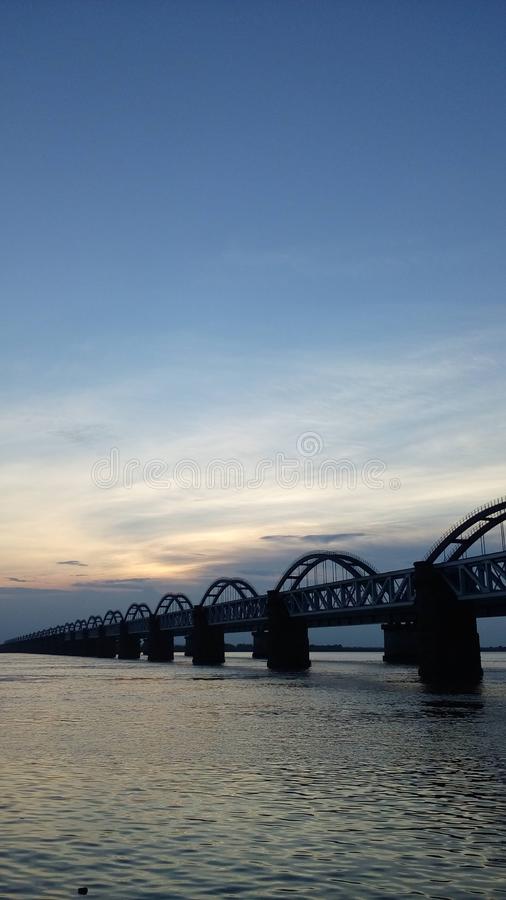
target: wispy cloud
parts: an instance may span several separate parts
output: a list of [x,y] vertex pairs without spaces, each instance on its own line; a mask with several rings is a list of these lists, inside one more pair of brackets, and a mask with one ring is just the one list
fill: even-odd
[[296,542],[301,543],[326,544],[343,541],[365,536],[367,532],[338,532],[336,533],[326,533],[299,535],[288,535],[278,534],[261,536],[260,540],[273,542],[286,543]]
[[93,589],[116,589],[121,588],[133,590],[143,589],[153,581],[149,578],[136,577],[132,578],[116,578],[107,579],[87,580],[86,583],[74,582],[74,587],[83,588],[86,590]]
[[86,567],[89,565],[78,560],[63,560],[65,561],[61,561],[57,562],[57,565],[67,566],[82,567]]
[[158,562],[179,565],[183,565],[187,563],[192,563],[204,561],[210,558],[206,554],[197,552],[191,553],[175,550],[173,551],[160,553],[157,557]]
[[87,446],[93,446],[98,442],[103,443],[105,439],[111,439],[111,434],[108,428],[104,425],[100,423],[94,423],[83,425],[77,424],[48,429],[48,433],[56,436],[72,444]]
[[29,580],[27,579],[20,578],[10,576],[12,577],[8,577],[8,580],[12,582],[21,583],[29,583]]

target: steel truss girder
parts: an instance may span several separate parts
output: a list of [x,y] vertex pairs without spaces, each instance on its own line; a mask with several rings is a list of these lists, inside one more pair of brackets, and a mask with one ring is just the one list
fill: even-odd
[[357,579],[352,579],[327,585],[318,585],[287,593],[287,604],[290,615],[299,616],[315,615],[322,612],[327,618],[329,612],[348,609],[377,608],[399,604],[414,604],[413,570],[409,569]]
[[447,564],[441,567],[443,575],[458,597],[463,600],[471,600],[506,599],[506,553],[503,552]]
[[249,598],[233,600],[208,607],[207,621],[211,625],[220,625],[245,623],[251,621],[256,622],[267,619],[267,600],[266,596],[257,596]]
[[193,626],[193,607],[178,609],[160,616],[158,618],[160,630],[172,630],[191,629]]

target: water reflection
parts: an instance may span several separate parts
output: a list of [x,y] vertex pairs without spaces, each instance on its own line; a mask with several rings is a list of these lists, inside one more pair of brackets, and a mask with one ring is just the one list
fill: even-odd
[[261,662],[236,657],[220,670],[195,670],[186,659],[154,668],[141,663],[0,656],[0,697],[5,768],[0,866],[5,874],[0,896],[54,900],[75,895],[78,884],[87,884],[90,897],[103,900],[239,896],[246,898],[317,897],[461,897],[502,895],[505,873],[505,736],[506,667],[500,659],[478,693],[458,696],[424,690],[411,669],[385,667],[378,656],[354,654],[352,659],[316,660],[306,676],[272,676]]
[[481,711],[484,707],[484,702],[468,700],[456,700],[446,698],[437,700],[423,700],[423,706],[426,714],[447,717],[449,716],[454,717],[462,716],[461,717]]

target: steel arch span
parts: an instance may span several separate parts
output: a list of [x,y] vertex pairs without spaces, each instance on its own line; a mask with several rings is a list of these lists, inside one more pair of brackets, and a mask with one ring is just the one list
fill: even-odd
[[220,603],[238,600],[246,600],[258,597],[257,592],[253,586],[243,579],[235,578],[222,578],[218,579],[209,586],[200,602],[199,606],[213,606],[219,601]]
[[120,610],[113,610],[109,609],[106,613],[103,618],[103,622],[104,626],[115,624],[120,624],[124,619],[123,615]]
[[189,598],[183,594],[175,594],[169,592],[162,596],[155,609],[154,613],[154,617],[162,616],[172,612],[188,610],[193,608]]
[[132,603],[124,615],[124,622],[133,622],[142,619],[151,619],[152,615],[150,608],[148,607],[146,603]]
[[323,584],[340,580],[336,575],[336,569],[339,567],[345,571],[353,578],[361,578],[377,574],[376,570],[366,561],[355,555],[332,552],[321,552],[308,554],[296,560],[283,574],[275,588],[277,592],[290,592],[302,586],[302,582],[312,572],[316,575],[321,566],[321,577],[317,582]]
[[455,561],[462,558],[473,544],[498,525],[506,521],[506,497],[500,497],[472,511],[446,531],[441,537],[430,549],[425,558],[426,561],[431,563]]

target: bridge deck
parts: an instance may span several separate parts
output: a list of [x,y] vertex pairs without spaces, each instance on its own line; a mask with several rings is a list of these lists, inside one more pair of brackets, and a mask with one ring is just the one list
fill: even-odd
[[[383,572],[323,584],[307,585],[283,592],[290,617],[303,619],[309,627],[324,627],[360,624],[408,622],[415,620],[415,607],[414,568]],[[506,551],[437,564],[436,568],[440,570],[458,598],[473,602],[477,617],[506,616]],[[146,606],[133,611],[132,617],[100,625],[77,622],[74,630],[66,632],[63,628],[51,629],[7,641],[4,647],[45,637],[58,636],[66,642],[86,638],[118,638],[125,632],[143,638],[148,637],[154,617]],[[267,595],[244,594],[236,599],[213,603],[206,607],[208,625],[231,633],[248,631],[267,625]],[[176,636],[188,634],[193,630],[194,607],[190,606],[156,616],[158,630]]]

